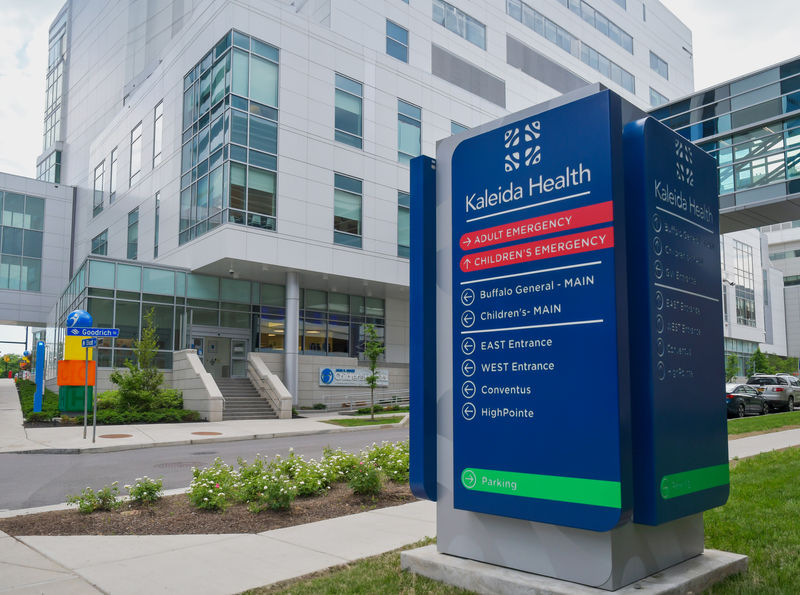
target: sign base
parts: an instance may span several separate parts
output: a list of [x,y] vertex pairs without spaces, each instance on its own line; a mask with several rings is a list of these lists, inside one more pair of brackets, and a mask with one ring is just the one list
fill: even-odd
[[[607,592],[599,588],[578,585],[574,583],[442,554],[436,551],[436,544],[400,553],[402,568],[438,581],[485,594],[497,595],[526,592],[550,595],[597,594]],[[656,576],[652,576],[622,589],[621,593],[634,592],[638,595],[683,592],[700,592],[730,576],[746,571],[748,560],[747,556],[715,550],[707,550],[703,553],[668,569]]]

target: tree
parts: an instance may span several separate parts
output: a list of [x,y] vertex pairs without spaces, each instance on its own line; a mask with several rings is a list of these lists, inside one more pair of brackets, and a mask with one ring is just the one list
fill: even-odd
[[770,366],[764,353],[763,354],[758,347],[752,355],[748,363],[748,367],[752,373],[774,373],[774,368]]
[[734,377],[738,375],[739,370],[738,359],[735,354],[728,354],[726,361],[726,382],[729,382]]
[[157,338],[154,320],[154,311],[152,307],[144,316],[145,325],[142,330],[141,340],[134,340],[134,352],[136,360],[136,365],[127,359],[124,364],[125,370],[115,370],[111,373],[110,380],[119,387],[118,393],[120,406],[124,408],[142,411],[151,410],[157,402],[160,394],[163,381],[163,374],[153,364],[157,351]]
[[385,349],[384,345],[378,339],[378,335],[373,324],[367,324],[364,328],[365,335],[364,354],[370,363],[369,367],[371,374],[364,378],[371,390],[371,402],[370,411],[371,419],[374,420],[374,390],[377,385],[378,380],[377,367],[377,360],[380,355],[384,353]]

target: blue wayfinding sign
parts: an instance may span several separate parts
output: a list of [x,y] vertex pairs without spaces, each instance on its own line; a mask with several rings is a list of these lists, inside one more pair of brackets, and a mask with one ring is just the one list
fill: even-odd
[[649,118],[627,124],[623,134],[626,160],[626,192],[629,208],[629,241],[642,248],[629,254],[630,316],[632,349],[631,366],[632,382],[641,396],[632,401],[635,492],[634,522],[656,525],[721,505],[727,500],[729,489],[727,422],[719,401],[724,392],[724,369],[719,234],[719,210],[715,160],[660,122]]
[[67,328],[67,336],[74,336],[97,337],[107,337],[114,338],[119,336],[120,331],[116,328],[105,328],[83,327],[81,328]]
[[619,374],[620,360],[628,355],[625,308],[625,230],[622,209],[622,148],[619,98],[606,91],[463,140],[454,150],[452,161],[453,460],[454,508],[602,531],[614,528],[631,505],[628,448],[619,424],[628,402],[627,376]]
[[97,345],[97,339],[95,338],[91,338],[87,339],[83,339],[81,342],[81,347],[85,348],[88,347],[96,347]]

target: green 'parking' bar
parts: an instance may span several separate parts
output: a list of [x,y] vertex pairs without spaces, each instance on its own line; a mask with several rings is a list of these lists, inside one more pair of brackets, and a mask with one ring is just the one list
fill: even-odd
[[729,464],[722,464],[662,476],[660,487],[661,496],[665,499],[669,499],[729,484]]
[[462,484],[468,489],[477,491],[564,502],[616,508],[621,508],[621,487],[619,482],[602,480],[490,470],[473,468],[465,468],[461,475]]

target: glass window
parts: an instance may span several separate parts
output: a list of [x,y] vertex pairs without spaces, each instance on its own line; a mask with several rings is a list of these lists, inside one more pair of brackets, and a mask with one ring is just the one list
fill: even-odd
[[25,199],[24,195],[10,193],[6,191],[3,203],[2,220],[2,225],[10,227],[24,227],[24,213]]
[[141,122],[131,132],[130,172],[130,184],[132,185],[136,182],[141,171],[141,155],[142,133],[142,124]]
[[117,289],[123,291],[139,293],[141,290],[141,277],[142,271],[140,266],[121,264],[117,264]]
[[398,192],[398,237],[397,241],[398,247],[398,256],[406,258],[410,257],[410,197],[408,193],[402,192]]
[[131,260],[136,260],[138,256],[138,221],[139,213],[137,208],[128,213],[127,244],[127,258]]
[[154,252],[153,257],[154,259],[158,258],[159,233],[160,221],[160,192],[156,192],[155,196],[154,215]]
[[143,270],[143,292],[148,293],[172,296],[174,292],[175,275],[173,271],[144,267]]
[[736,303],[737,323],[752,327],[756,326],[755,296],[754,291],[755,285],[753,267],[753,248],[749,245],[734,239],[735,262],[734,266]]
[[458,134],[465,131],[469,129],[468,127],[453,121],[451,121],[451,134],[453,135]]
[[433,0],[432,5],[432,19],[437,23],[481,48],[486,49],[486,30],[485,25],[464,12],[443,0]]
[[658,73],[659,75],[668,80],[669,78],[668,65],[666,61],[661,58],[656,54],[650,50],[650,65],[651,69]]
[[246,97],[249,95],[249,57],[247,53],[239,50],[234,50],[233,55],[232,78],[232,93]]
[[19,228],[4,227],[2,235],[2,244],[0,244],[1,250],[3,254],[22,255],[23,238],[23,230]]
[[663,104],[668,103],[668,99],[657,91],[650,87],[650,105],[653,107],[657,107]]
[[409,47],[408,34],[408,30],[387,19],[386,22],[386,53],[391,56],[406,63],[408,62],[408,51]]
[[581,60],[586,64],[630,92],[635,94],[635,79],[633,75],[586,44],[582,42],[581,47]]
[[362,84],[336,73],[335,78],[335,140],[362,149],[362,95],[363,91]]
[[187,297],[197,299],[211,300],[215,301],[219,300],[219,278],[194,274],[190,274],[188,278]]
[[89,270],[89,285],[93,287],[114,289],[115,283],[115,265],[112,263],[91,260]]
[[108,230],[104,230],[104,231],[93,238],[91,244],[91,253],[99,255],[107,255],[107,238]]
[[274,154],[277,154],[277,123],[251,115],[249,117],[249,147]]
[[411,158],[421,154],[421,108],[414,105],[398,99],[398,161],[407,165]]
[[250,304],[250,282],[242,280],[221,278],[221,300],[224,301]]
[[21,257],[3,254],[0,257],[0,289],[4,289],[19,290],[21,283]]
[[162,156],[163,134],[163,100],[155,107],[154,114],[154,134],[153,157],[153,168],[161,163]]
[[118,149],[114,148],[111,153],[110,164],[110,203],[114,199],[117,187],[118,161]]
[[44,211],[45,201],[41,198],[30,196],[26,196],[25,201],[25,208],[24,227],[27,229],[32,229],[42,231],[44,226]]
[[334,243],[355,247],[362,247],[361,229],[362,211],[362,181],[339,174],[335,174],[334,188]]
[[[548,40],[570,53],[577,56],[579,45],[578,40],[563,28],[520,0],[506,0],[506,10],[507,14]],[[581,16],[581,4],[571,1],[570,7]]]
[[103,161],[95,168],[94,175],[93,209],[93,217],[103,211],[103,188],[104,168],[105,162]]
[[254,55],[251,55],[250,66],[250,98],[255,101],[271,106],[278,106],[278,67],[275,63],[265,60]]
[[275,216],[275,173],[252,167],[248,168],[247,189],[247,210],[256,213]]

